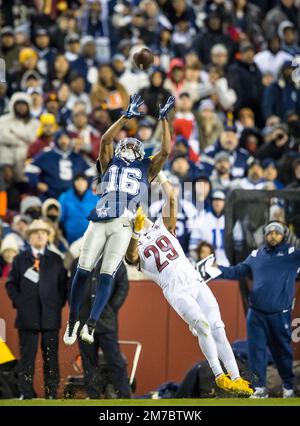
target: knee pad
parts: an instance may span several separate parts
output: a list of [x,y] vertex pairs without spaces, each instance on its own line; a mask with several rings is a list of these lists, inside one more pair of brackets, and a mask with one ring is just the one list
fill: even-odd
[[78,263],[78,268],[85,271],[90,272],[93,270],[94,265],[89,256],[85,255],[80,255]]
[[[196,331],[197,335],[203,334],[201,335],[207,336],[211,333],[211,329],[209,324],[207,320],[203,319],[197,319],[192,326],[192,330],[195,330],[195,331],[192,331],[194,335],[194,332]],[[190,325],[190,329],[191,331],[191,327]]]
[[122,258],[119,253],[115,253],[113,252],[109,254],[109,257],[105,257],[102,264],[100,273],[106,274],[114,276],[120,265],[122,261]]

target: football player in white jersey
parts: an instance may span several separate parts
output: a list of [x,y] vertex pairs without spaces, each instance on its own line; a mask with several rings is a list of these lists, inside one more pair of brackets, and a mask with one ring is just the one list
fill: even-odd
[[[198,272],[186,257],[174,233],[176,225],[176,218],[177,208],[173,189],[162,171],[157,177],[163,188],[167,200],[161,216],[153,223],[146,218],[141,208],[138,209],[134,225],[134,231],[126,255],[126,259],[129,264],[137,265],[144,274],[160,286],[166,299],[183,320],[188,323],[190,330],[198,337],[199,345],[209,364],[215,376],[216,384],[221,388],[227,391],[243,395],[250,395],[254,392],[250,387],[248,382],[241,378],[237,364],[231,347],[226,336],[217,301],[209,288]],[[223,362],[229,377],[223,371],[220,360]]]

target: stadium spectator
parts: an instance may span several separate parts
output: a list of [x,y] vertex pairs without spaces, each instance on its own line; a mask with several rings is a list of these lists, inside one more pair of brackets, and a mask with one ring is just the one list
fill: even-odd
[[300,91],[292,78],[292,74],[294,70],[291,61],[286,61],[282,66],[279,78],[265,89],[262,102],[264,117],[266,119],[274,115],[278,116],[283,122],[286,118],[286,112],[292,110],[299,114],[300,112]]
[[255,156],[256,154],[257,149],[263,144],[263,138],[260,131],[255,127],[245,128],[242,132],[240,138],[240,147],[246,149],[250,155]]
[[286,187],[288,189],[299,189],[300,187],[300,157],[293,162],[293,166],[294,178]]
[[264,38],[261,23],[262,25],[262,17],[260,8],[252,3],[245,0],[233,0],[232,3],[231,19],[229,31],[233,38],[242,41],[245,37],[249,37],[250,41],[258,48],[263,44]]
[[261,160],[265,159],[270,158],[274,160],[279,160],[282,156],[289,148],[289,144],[290,144],[287,125],[284,123],[280,123],[274,126],[273,126],[271,130],[271,134],[269,140],[262,145],[255,153],[256,157]]
[[191,182],[201,175],[201,170],[190,160],[188,158],[185,154],[177,154],[171,161],[171,172],[177,176],[178,176],[181,182]]
[[266,183],[266,188],[271,189],[283,189],[284,185],[277,179],[278,175],[278,172],[275,161],[267,158],[266,160],[262,161],[263,172],[263,176]]
[[30,116],[31,101],[30,96],[24,93],[18,92],[11,97],[9,108],[10,112],[0,117],[0,157],[2,163],[13,166],[15,175],[18,181],[22,181],[24,178],[24,162],[26,158],[29,145],[35,140],[37,130],[39,126],[39,122]]
[[20,206],[20,213],[23,215],[29,216],[32,220],[41,218],[41,211],[42,203],[40,199],[38,197],[34,196],[26,196],[28,197],[22,199]]
[[0,57],[4,59],[6,66],[7,70],[12,70],[17,68],[20,48],[15,44],[14,35],[14,28],[7,26],[1,29],[0,36]]
[[[246,190],[253,189],[257,190],[262,189],[266,189],[266,182],[264,178],[264,174],[262,166],[258,160],[254,160],[248,165],[247,176],[240,179],[236,179],[230,184],[230,189],[244,189]],[[271,188],[274,189],[276,188]]]
[[155,69],[150,76],[150,82],[149,86],[142,88],[139,92],[140,96],[141,96],[145,103],[145,110],[146,114],[156,119],[159,104],[164,104],[167,100],[171,94],[170,91],[163,87],[165,79],[165,73],[160,69]]
[[89,187],[89,182],[87,176],[83,174],[77,174],[73,180],[72,188],[67,191],[62,193],[59,198],[59,202],[61,207],[61,212],[60,221],[65,233],[67,239],[70,244],[78,239],[82,237],[88,225],[87,217],[90,212],[95,206],[99,198],[95,195],[93,193]]
[[26,173],[29,180],[29,184],[32,189],[38,192],[41,199],[44,200],[49,197],[57,198],[60,194],[70,188],[72,185],[73,176],[75,176],[79,173],[88,173],[90,176],[94,173],[92,169],[80,154],[76,153],[72,148],[70,135],[65,131],[58,131],[54,139],[55,145],[48,151],[41,152],[38,156],[34,158],[32,162],[26,166]]
[[244,148],[239,148],[239,141],[237,133],[237,130],[235,126],[227,125],[224,130],[221,134],[220,139],[213,146],[206,148],[201,158],[201,165],[204,169],[206,174],[210,175],[213,169],[216,154],[221,151],[225,151],[229,153],[232,166],[231,173],[233,178],[237,178],[242,177],[246,174],[247,165],[249,154]]
[[31,113],[32,117],[39,119],[41,114],[42,114],[44,105],[43,104],[43,91],[41,87],[39,86],[32,86],[34,87],[29,87],[26,92],[31,98],[32,105],[31,109]]
[[86,105],[81,101],[75,103],[72,109],[72,120],[69,124],[67,128],[71,138],[73,139],[74,146],[74,150],[83,154],[95,161],[97,160],[99,154],[100,140],[100,135],[96,129],[91,126],[88,122],[88,117]]
[[281,47],[280,39],[278,35],[275,35],[268,40],[268,48],[259,52],[254,55],[254,61],[258,67],[262,75],[268,74],[272,75],[275,80],[278,76],[284,62],[292,60],[292,55],[282,50]]
[[61,311],[67,297],[67,275],[61,257],[47,249],[47,244],[49,232],[47,225],[41,220],[34,220],[27,231],[30,248],[21,253],[14,258],[13,265],[6,283],[7,292],[17,312],[15,326],[19,331],[20,357],[18,368],[18,387],[22,399],[29,399],[34,398],[36,394],[33,387],[34,367],[38,347],[39,337],[41,333],[41,344],[44,361],[44,390],[46,399],[55,399],[57,395],[57,388],[59,383],[58,336],[61,323]]
[[193,50],[197,53],[200,60],[204,65],[208,65],[210,61],[211,54],[211,50],[215,44],[221,44],[225,46],[228,51],[230,58],[233,52],[233,43],[230,37],[224,33],[223,27],[224,25],[221,14],[217,11],[211,11],[207,16],[205,20],[205,30],[197,35],[194,40],[193,46]]
[[200,149],[202,153],[207,147],[215,144],[219,138],[223,130],[223,125],[215,110],[215,107],[213,103],[210,99],[207,99],[202,101],[199,107],[197,117],[198,120],[199,134]]
[[7,208],[17,213],[20,209],[21,197],[28,190],[26,182],[19,182],[14,175],[14,171],[13,166],[5,165],[0,168],[3,174],[4,187],[6,192],[7,198]]
[[178,97],[176,105],[176,110],[175,115],[173,121],[173,128],[175,137],[180,136],[184,137],[188,141],[189,149],[189,156],[190,160],[196,163],[199,159],[200,150],[199,137],[199,131],[198,126],[197,119],[195,115],[192,111],[193,102],[188,92],[182,92]]
[[196,251],[199,243],[203,241],[208,242],[212,245],[215,251],[218,264],[228,266],[229,262],[226,256],[224,248],[224,241],[225,219],[224,213],[225,199],[225,194],[221,191],[216,191],[212,193],[212,199],[211,210],[206,212],[204,211],[200,212],[195,222],[191,235],[189,247],[190,254],[192,258],[196,259],[197,255]]
[[143,119],[138,123],[137,138],[143,142],[144,146],[145,156],[148,157],[153,155],[157,152],[159,151],[159,147],[160,141],[156,139],[154,132],[154,125],[153,121],[150,121],[150,119]]
[[213,191],[218,191],[216,190],[222,191],[225,193],[230,189],[231,183],[231,177],[230,170],[231,172],[230,155],[224,151],[220,151],[215,157],[215,162],[213,170],[210,179]]
[[170,62],[169,68],[168,72],[167,77],[164,83],[164,88],[170,92],[176,97],[182,92],[184,84],[185,72],[185,65],[182,59],[178,58],[173,58]]
[[108,65],[101,65],[99,69],[97,82],[93,85],[90,93],[92,106],[93,108],[105,106],[108,110],[110,114],[113,121],[117,118],[122,110],[125,110],[129,100],[129,97],[123,85],[119,83],[117,78],[113,70],[112,66]]
[[228,76],[229,84],[234,90],[237,96],[237,100],[235,106],[237,110],[247,107],[252,109],[255,115],[256,124],[260,126],[263,124],[262,120],[261,99],[263,94],[262,75],[254,61],[254,56],[255,52],[254,47],[250,42],[242,42],[239,49],[240,57],[237,61],[230,66],[228,70]]
[[9,234],[1,241],[0,254],[0,277],[5,278],[7,278],[11,269],[13,260],[15,256],[19,253],[19,248],[17,244],[16,239],[11,235],[13,234]]
[[50,113],[45,113],[40,116],[40,126],[37,132],[38,139],[30,145],[28,150],[27,157],[32,158],[34,157],[46,148],[53,146],[55,133],[57,130],[57,126],[56,119],[54,115]]
[[54,60],[56,54],[56,50],[50,46],[50,36],[48,31],[44,28],[39,28],[35,31],[34,42],[39,59],[37,64],[37,68],[41,75],[46,76]]
[[31,47],[23,47],[19,52],[19,58],[18,56],[19,65],[15,68],[9,69],[7,75],[8,89],[8,93],[10,97],[16,92],[21,91],[21,83],[23,79],[27,74],[31,72],[35,72],[37,77],[41,79],[41,77],[37,69],[38,55],[36,51]]
[[214,249],[212,245],[212,244],[209,243],[205,241],[201,241],[196,250],[196,261],[199,261],[204,259],[213,254],[215,255]]
[[49,70],[49,76],[44,86],[45,91],[54,91],[58,89],[63,83],[69,82],[70,64],[66,57],[62,53],[58,53],[51,64]]
[[27,248],[28,244],[26,238],[26,233],[29,226],[32,220],[31,220],[30,216],[19,214],[18,214],[14,216],[9,233],[15,240],[17,244],[18,250],[19,252],[23,251]]
[[[118,312],[125,300],[128,293],[129,285],[125,266],[122,262],[113,281],[110,297],[97,323],[94,335],[94,343],[88,344],[80,340],[79,346],[83,364],[86,393],[90,399],[99,399],[101,386],[105,388],[105,384],[100,381],[107,379],[99,377],[97,373],[99,348],[101,348],[108,367],[109,377],[107,378],[108,384],[112,384],[114,389],[109,392],[104,392],[107,398],[114,396],[116,398],[130,398],[131,391],[129,387],[126,361],[121,353],[118,341]],[[80,312],[80,318],[82,325],[87,320],[95,295],[99,275],[102,261],[99,261],[95,268],[85,287],[85,295]],[[77,264],[77,259],[73,265],[72,270],[75,271]]]
[[269,10],[264,21],[264,29],[267,37],[269,38],[273,36],[277,33],[278,28],[281,23],[286,20],[291,21],[298,28],[300,28],[300,14],[294,0],[279,0],[278,4],[273,8]]

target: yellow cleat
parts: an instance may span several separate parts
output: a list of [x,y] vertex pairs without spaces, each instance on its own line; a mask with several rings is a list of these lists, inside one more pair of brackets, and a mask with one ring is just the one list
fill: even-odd
[[236,386],[232,380],[226,375],[223,373],[215,379],[217,386],[222,389],[228,392],[236,393]]
[[233,383],[236,388],[236,392],[241,395],[247,395],[249,396],[253,394],[254,392],[252,388],[250,387],[250,383],[247,381],[241,378],[239,378],[233,381]]

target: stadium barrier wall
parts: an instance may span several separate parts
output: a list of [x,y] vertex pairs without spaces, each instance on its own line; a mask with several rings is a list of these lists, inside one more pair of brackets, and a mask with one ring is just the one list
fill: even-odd
[[[184,322],[166,302],[159,287],[149,281],[130,281],[130,291],[125,303],[121,309],[119,317],[119,334],[120,340],[140,341],[142,345],[142,350],[136,373],[137,388],[136,395],[141,395],[156,389],[161,384],[169,381],[180,382],[191,367],[204,358],[199,348],[197,338],[192,335]],[[230,342],[240,339],[245,339],[246,335],[245,317],[237,281],[217,280],[209,284],[219,303],[222,316]],[[6,331],[6,342],[15,355],[19,357],[18,340],[18,334],[14,326],[15,312],[6,293],[4,280],[0,280],[0,319],[4,319]],[[77,345],[68,347],[61,341],[67,319],[68,310],[66,306],[63,311],[63,327],[60,334],[60,344],[61,392],[68,375],[78,375],[73,366],[76,356],[79,352]],[[43,396],[42,377],[42,360],[41,351],[39,350],[36,363],[35,388],[39,396]],[[134,346],[128,345],[122,345],[122,351],[128,359],[128,369],[130,374],[134,352]],[[294,317],[300,317],[300,297],[297,297],[294,312]],[[295,359],[300,359],[300,343],[294,343]],[[297,294],[300,294],[300,283],[297,283]]]

